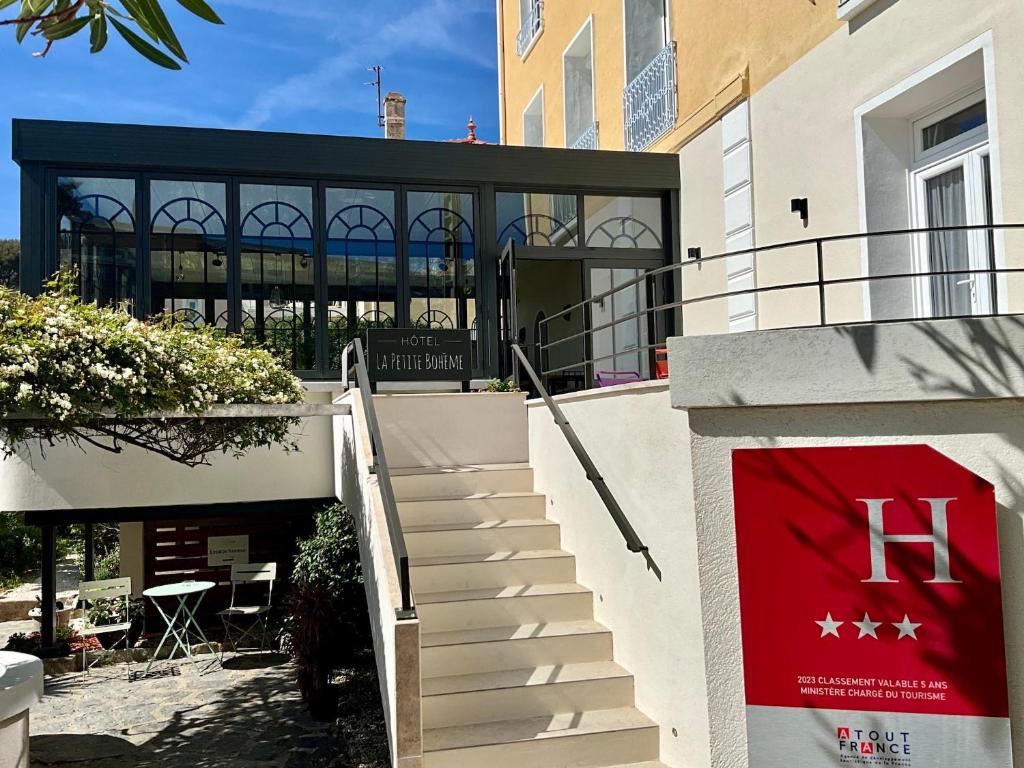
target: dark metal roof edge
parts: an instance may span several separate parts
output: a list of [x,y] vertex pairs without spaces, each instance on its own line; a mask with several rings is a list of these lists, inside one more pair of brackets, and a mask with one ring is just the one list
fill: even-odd
[[[44,120],[13,118],[12,123],[12,157],[16,163],[107,165],[114,167],[146,169],[173,166],[196,168],[208,166],[250,172],[283,172],[283,165],[276,153],[284,148],[307,149],[323,155],[337,153],[338,159],[378,155],[384,150],[398,158],[415,158],[442,171],[451,162],[505,165],[512,155],[522,166],[556,164],[558,177],[580,175],[582,184],[593,180],[594,175],[606,176],[609,187],[661,189],[679,189],[678,155],[668,153],[630,152],[603,150],[576,150],[547,147],[524,147],[493,144],[473,145],[439,141],[405,140],[288,132],[252,131],[233,129]],[[166,160],[166,153],[153,152],[154,160],[142,162],[137,156],[148,149],[168,149],[169,143],[179,150],[195,148],[195,164]],[[209,161],[214,148],[246,148],[246,156],[254,158],[242,164],[237,157],[224,159],[225,166],[213,166]],[[74,137],[86,134],[106,141],[90,141],[86,150]],[[381,176],[391,177],[402,176],[399,168],[384,168]],[[510,182],[507,168],[494,179],[497,184]],[[296,159],[296,171],[300,176],[311,170]],[[344,171],[344,167],[323,169],[328,174]],[[607,170],[595,175],[598,166]]]

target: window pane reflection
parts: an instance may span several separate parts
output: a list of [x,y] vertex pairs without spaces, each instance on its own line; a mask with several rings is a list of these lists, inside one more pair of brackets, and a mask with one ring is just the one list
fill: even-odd
[[226,329],[228,325],[226,231],[226,189],[223,183],[161,180],[151,182],[151,311],[169,315],[172,322],[197,328],[208,325]]
[[408,198],[409,235],[408,242],[411,297],[410,314],[411,324],[416,327],[451,328],[476,328],[475,275],[475,239],[473,227],[473,196],[467,193],[439,192],[410,192]]
[[559,194],[498,192],[497,196],[498,244],[503,247],[510,240],[519,245],[536,246],[577,246],[578,223],[577,216],[577,197],[573,194]]
[[135,184],[133,180],[64,176],[57,180],[58,262],[60,268],[73,268],[80,272],[80,296],[83,302],[96,302],[102,305],[120,305],[133,312],[136,304],[136,257]]
[[341,355],[347,342],[356,335],[365,337],[365,329],[369,327],[395,327],[397,286],[395,220],[395,193],[389,190],[351,189],[328,189],[326,193],[327,233],[328,342],[331,370],[340,370]]
[[314,268],[312,226],[312,190],[308,187],[252,184],[242,184],[240,190],[241,277],[242,283],[242,331],[263,342],[294,370],[309,370],[316,367],[314,331]]
[[585,209],[586,243],[587,247],[662,249],[662,212],[661,199],[654,197],[629,197],[587,196],[584,201]]

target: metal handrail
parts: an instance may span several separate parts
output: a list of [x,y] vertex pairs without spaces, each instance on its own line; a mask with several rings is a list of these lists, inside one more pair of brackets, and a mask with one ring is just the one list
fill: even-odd
[[[853,242],[878,238],[906,236],[925,236],[938,233],[965,232],[993,233],[1024,229],[1024,224],[980,224],[938,227],[916,228],[836,235],[757,246],[669,264],[644,272],[636,277],[563,309],[558,314],[541,319],[538,323],[544,331],[555,318],[600,302],[627,289],[640,285],[650,285],[653,279],[673,272],[684,278],[687,269],[739,256],[750,256],[813,245],[814,251],[806,256],[815,258],[816,274],[801,280],[700,295],[647,307],[593,327],[548,341],[539,346],[543,352],[581,338],[589,337],[618,325],[670,310],[686,308],[693,305],[747,295],[757,296],[771,292],[817,289],[818,323],[802,323],[797,327],[836,325],[829,321],[826,296],[828,287],[893,280],[916,280],[941,277],[988,275],[994,278],[1001,275],[1024,273],[1024,268],[1001,268],[993,266],[982,269],[961,269],[903,272],[825,278],[825,246],[830,243]],[[542,376],[587,366],[599,360],[617,356],[609,354],[603,358],[586,359],[569,365],[541,371]],[[993,306],[998,306],[998,286],[992,283]],[[627,351],[632,352],[665,345],[649,344]],[[904,317],[884,320],[890,322],[920,318]],[[972,314],[963,317],[996,316],[1001,313],[994,312],[990,315]],[[942,315],[940,319],[955,319],[955,316]],[[859,321],[843,321],[842,324],[855,324]],[[685,329],[680,326],[679,333],[685,336]]]
[[402,603],[401,608],[395,612],[400,620],[416,618],[416,610],[412,599],[412,595],[408,552],[394,495],[391,477],[385,454],[366,364],[362,344],[358,337],[351,342],[356,354],[355,373],[370,437],[374,463],[372,470],[377,476],[387,523],[389,537],[399,576]]
[[648,548],[641,540],[629,521],[574,430],[558,404],[554,401],[542,383],[537,373],[529,362],[525,354],[518,344],[512,343],[510,346],[549,410],[583,468],[588,479],[593,485],[626,542],[629,551],[637,553],[648,553]]

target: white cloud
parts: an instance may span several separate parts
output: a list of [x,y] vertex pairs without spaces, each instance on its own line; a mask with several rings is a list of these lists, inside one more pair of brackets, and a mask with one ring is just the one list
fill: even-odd
[[[238,122],[238,128],[261,128],[275,116],[311,109],[336,111],[370,97],[362,83],[371,77],[366,67],[400,53],[430,52],[444,54],[480,67],[495,68],[490,48],[482,50],[468,42],[467,27],[474,22],[470,17],[488,13],[487,8],[480,6],[465,8],[468,3],[455,0],[427,0],[404,14],[396,14],[387,21],[374,27],[367,13],[350,14],[352,5],[334,17],[335,28],[320,30],[328,39],[346,46],[342,52],[323,60],[310,70],[289,77],[263,90]],[[243,6],[270,6],[270,0],[226,0],[227,4]],[[380,8],[375,16],[387,19],[386,8]]]

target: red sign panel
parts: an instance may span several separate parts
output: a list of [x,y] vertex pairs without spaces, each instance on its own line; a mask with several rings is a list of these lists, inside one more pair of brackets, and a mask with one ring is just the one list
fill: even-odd
[[[994,486],[927,445],[898,446],[736,450],[733,456],[735,514],[746,699],[749,708],[773,707],[899,714],[1008,718],[1008,705]],[[841,755],[853,743],[859,765],[874,765],[862,757],[886,745],[850,735],[857,725],[837,717],[826,726]],[[759,726],[758,733],[770,733],[779,722],[776,712]],[[909,735],[907,745],[900,765],[910,765]]]

